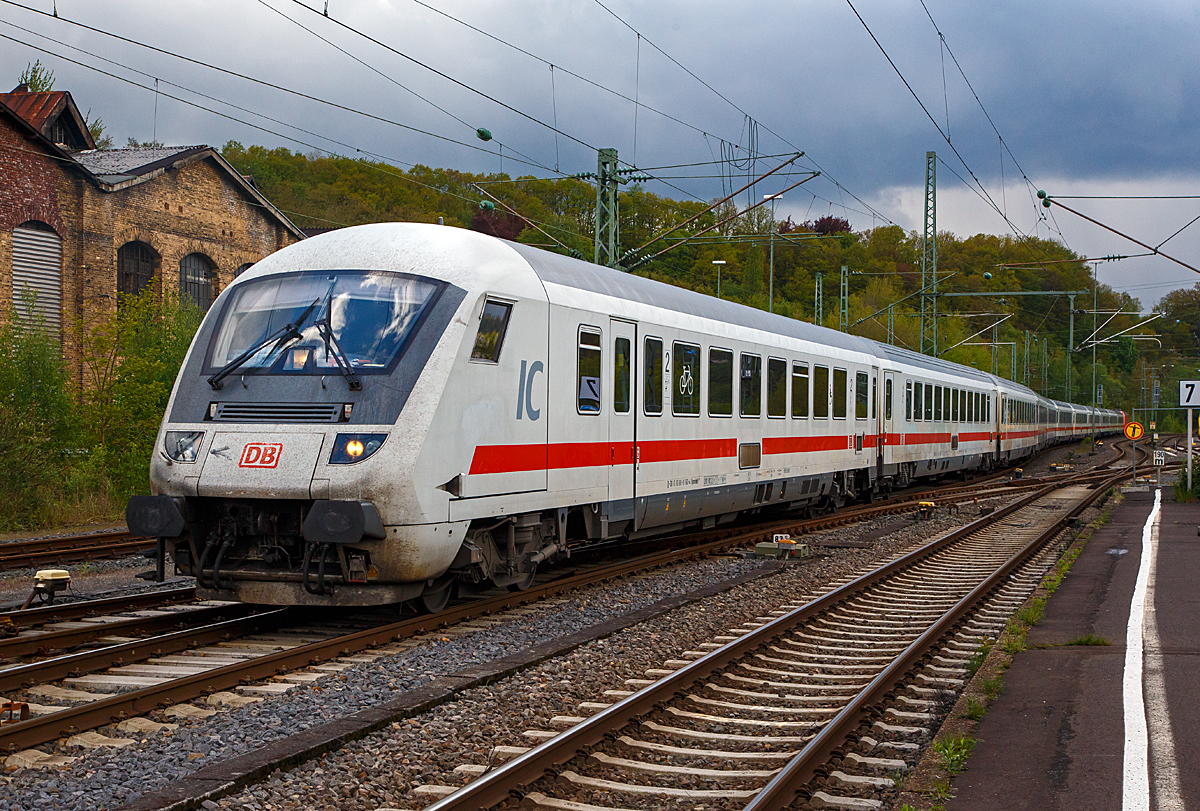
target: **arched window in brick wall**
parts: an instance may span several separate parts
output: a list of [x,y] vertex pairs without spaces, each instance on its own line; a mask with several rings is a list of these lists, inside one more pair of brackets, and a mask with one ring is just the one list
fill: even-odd
[[193,253],[184,257],[180,263],[180,287],[181,295],[195,303],[203,311],[207,311],[213,301],[213,285],[215,266],[209,258],[200,253]]
[[120,294],[137,295],[150,286],[158,263],[158,255],[147,243],[132,240],[119,248],[117,258],[118,271],[117,278],[117,289]]
[[235,279],[239,277],[242,273],[251,268],[255,264],[251,262],[252,263],[245,263],[241,265],[235,270],[233,275]]
[[62,241],[52,227],[41,221],[28,221],[14,228],[12,236],[12,273],[13,311],[19,324],[38,323],[53,335],[57,335],[61,327],[62,295]]

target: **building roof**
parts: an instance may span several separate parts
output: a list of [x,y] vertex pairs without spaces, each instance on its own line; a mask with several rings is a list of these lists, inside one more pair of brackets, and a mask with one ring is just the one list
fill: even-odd
[[[0,94],[0,101],[50,141],[65,146],[70,149],[95,149],[95,143],[84,120],[73,100],[70,93],[66,91],[31,92],[26,85],[21,84],[10,93]],[[61,123],[62,127],[56,131],[56,123]]]
[[159,168],[164,168],[186,158],[200,153],[210,148],[203,145],[189,146],[139,147],[109,150],[91,150],[79,152],[74,155],[77,161],[98,177],[108,180],[119,177],[129,179],[142,176]]

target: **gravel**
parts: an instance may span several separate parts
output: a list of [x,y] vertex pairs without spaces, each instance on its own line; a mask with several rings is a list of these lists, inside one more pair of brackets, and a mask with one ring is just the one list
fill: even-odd
[[[463,762],[486,763],[492,745],[529,746],[524,729],[550,729],[553,715],[577,715],[580,701],[602,701],[605,689],[624,689],[624,682],[746,620],[808,595],[829,582],[868,569],[976,516],[970,507],[959,516],[918,523],[902,517],[886,517],[807,536],[802,540],[818,546],[823,534],[845,542],[887,526],[896,530],[864,549],[841,549],[671,612],[662,617],[589,644],[491,686],[465,691],[455,700],[417,718],[407,720],[216,802],[216,807],[246,809],[424,807],[429,799],[413,795],[412,788],[427,783],[458,785],[464,780],[452,770]],[[573,599],[555,602],[490,629],[421,646],[348,669],[284,695],[180,725],[176,731],[152,734],[123,749],[84,750],[56,744],[42,749],[79,758],[71,767],[57,771],[15,769],[0,778],[0,810],[113,808],[208,765],[257,749],[268,743],[389,700],[436,677],[562,637],[661,600],[734,577],[759,566],[759,562],[726,557],[684,563],[581,591]],[[102,734],[129,737],[112,729],[100,729]]]

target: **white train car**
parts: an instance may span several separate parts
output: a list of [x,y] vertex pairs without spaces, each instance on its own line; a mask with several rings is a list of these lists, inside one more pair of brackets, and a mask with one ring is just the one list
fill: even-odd
[[157,537],[179,572],[198,576],[203,595],[271,604],[364,605],[417,599],[430,611],[439,609],[459,583],[526,586],[540,563],[567,554],[573,544],[653,535],[728,522],[748,512],[836,509],[845,499],[873,497],[920,477],[982,469],[1020,458],[1051,442],[1050,404],[1019,385],[962,366],[461,229],[415,224],[385,224],[342,229],[290,246],[261,261],[224,290],[201,325],[172,393],[151,469],[153,495],[131,499],[127,516],[132,531]]

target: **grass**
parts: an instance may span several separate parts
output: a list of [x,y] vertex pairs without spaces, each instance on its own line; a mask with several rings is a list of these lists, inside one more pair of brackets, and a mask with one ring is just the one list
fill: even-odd
[[937,741],[932,745],[945,770],[953,774],[957,774],[966,768],[966,762],[969,758],[977,742],[975,739],[964,736],[954,736]]
[[973,696],[968,698],[966,715],[969,719],[980,722],[986,713],[986,704],[978,698]]
[[982,680],[980,684],[980,688],[989,701],[993,701],[1000,695],[1004,694],[1005,688],[1003,679],[999,674]]
[[1110,646],[1112,643],[1104,637],[1091,633],[1086,635],[1078,637],[1065,643],[1070,646]]
[[994,646],[994,640],[987,638],[980,645],[977,649],[968,659],[967,665],[968,679],[973,678],[984,662]]

